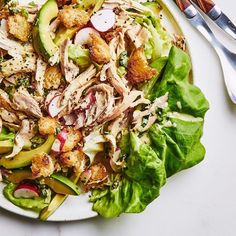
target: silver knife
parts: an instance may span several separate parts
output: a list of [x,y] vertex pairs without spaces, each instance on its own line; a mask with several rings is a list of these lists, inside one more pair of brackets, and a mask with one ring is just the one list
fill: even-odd
[[197,4],[202,11],[206,14],[222,29],[232,37],[235,39],[236,39],[236,27],[232,21],[223,13],[219,6],[218,6],[211,0],[192,0],[193,2]]

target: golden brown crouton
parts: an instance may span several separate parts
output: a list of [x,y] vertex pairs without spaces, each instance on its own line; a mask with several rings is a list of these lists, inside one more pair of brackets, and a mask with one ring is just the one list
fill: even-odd
[[29,22],[27,22],[27,19],[23,16],[19,14],[15,14],[17,15],[9,16],[7,21],[9,32],[12,35],[16,38],[24,42],[27,42],[31,31],[31,26]]
[[70,167],[74,167],[78,165],[78,162],[80,162],[84,159],[84,155],[82,151],[83,150],[74,150],[76,151],[72,151],[61,154],[58,160],[62,168],[63,167],[70,168]]
[[64,145],[63,146],[63,147],[61,151],[64,152],[68,152],[73,150],[76,145],[78,145],[78,143],[81,139],[81,133],[78,131],[71,128],[69,128],[68,133],[68,135]]
[[56,119],[49,117],[41,117],[38,123],[39,131],[39,132],[41,135],[45,135],[54,134],[56,131],[56,129],[59,125],[57,121],[56,120]]
[[59,67],[57,66],[49,66],[46,70],[44,77],[44,88],[47,89],[58,89],[61,83],[62,75]]
[[99,163],[92,165],[88,170],[82,173],[80,177],[80,181],[85,185],[85,191],[87,191],[93,188],[95,188],[102,187],[108,178],[108,173],[106,168],[103,164]]
[[95,34],[90,34],[90,39],[91,37],[89,44],[90,55],[91,59],[99,64],[104,64],[109,62],[111,58],[109,46],[107,44],[101,37]]
[[157,71],[149,66],[146,58],[144,52],[144,48],[142,47],[139,48],[134,50],[134,51],[131,55],[128,62],[128,70],[127,77],[129,81],[133,84],[135,84],[143,82],[152,78],[157,75]]
[[83,10],[78,8],[74,8],[73,6],[64,6],[64,8],[60,11],[58,16],[60,20],[64,25],[67,28],[71,28],[75,26],[76,27],[81,28],[85,26],[88,22],[90,18],[88,13],[87,12]]
[[47,177],[51,175],[54,171],[54,162],[52,158],[47,154],[45,153],[35,154],[32,160],[32,164],[31,168],[33,177],[36,178],[43,177]]

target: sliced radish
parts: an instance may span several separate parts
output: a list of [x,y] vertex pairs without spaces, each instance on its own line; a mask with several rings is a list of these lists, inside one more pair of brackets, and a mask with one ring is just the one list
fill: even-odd
[[30,198],[39,197],[40,193],[39,189],[36,185],[32,184],[28,184],[28,183],[26,184],[19,184],[16,188],[14,192],[14,197],[19,198]]
[[45,106],[48,106],[50,102],[51,102],[53,98],[60,95],[61,94],[57,91],[55,90],[51,90],[53,91],[50,91],[46,97],[45,102]]
[[116,21],[116,16],[112,9],[102,9],[94,14],[91,18],[91,22],[93,26],[97,31],[101,32],[105,32],[112,28],[114,25]]
[[62,149],[65,143],[68,136],[68,134],[66,130],[62,130],[57,136],[57,138],[60,142],[61,144],[60,148]]
[[84,110],[90,109],[92,106],[96,101],[96,99],[94,91],[90,91],[86,96],[84,99],[84,100],[80,106],[81,109]]
[[74,41],[75,44],[85,45],[89,43],[90,35],[90,34],[94,34],[99,35],[98,30],[97,32],[94,28],[88,27],[81,29],[76,35]]
[[62,148],[62,144],[60,140],[59,139],[55,139],[55,140],[52,146],[51,151],[56,155],[60,153]]
[[49,104],[48,108],[48,112],[51,117],[55,117],[62,111],[64,107],[60,107],[58,106],[60,99],[60,97],[62,96],[58,95],[54,97]]

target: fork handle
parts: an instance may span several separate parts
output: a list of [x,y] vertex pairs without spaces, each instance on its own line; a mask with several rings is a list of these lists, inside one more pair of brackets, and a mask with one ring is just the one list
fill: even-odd
[[204,13],[207,14],[214,8],[215,4],[212,0],[193,0],[191,1],[195,2]]
[[191,5],[192,5],[189,0],[175,0],[176,3],[182,12],[183,12]]

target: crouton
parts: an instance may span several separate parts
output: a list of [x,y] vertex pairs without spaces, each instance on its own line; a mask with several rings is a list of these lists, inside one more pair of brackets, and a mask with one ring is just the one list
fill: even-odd
[[16,38],[24,42],[27,42],[31,31],[31,26],[30,24],[25,17],[19,14],[17,14],[15,15],[9,16],[7,22],[8,27],[9,31],[9,33],[15,37]]
[[54,162],[53,158],[48,155],[48,154],[45,153],[35,154],[32,160],[32,164],[31,168],[33,177],[36,178],[43,177],[47,177],[54,173]]
[[46,70],[44,77],[44,88],[47,89],[58,89],[61,84],[62,76],[60,69],[58,66],[49,66]]
[[149,66],[147,60],[145,56],[144,49],[145,48],[141,47],[139,48],[134,50],[134,51],[131,55],[128,62],[128,70],[127,77],[130,83],[133,84],[137,84],[143,82],[152,78],[157,75],[157,71]]
[[104,64],[109,62],[111,58],[110,51],[110,49],[106,42],[99,36],[95,34],[90,34],[90,39],[91,37],[88,47],[89,45],[90,55],[91,59],[99,64]]
[[58,160],[62,168],[63,167],[68,168],[75,167],[79,164],[80,164],[81,161],[84,160],[84,155],[82,151],[83,150],[74,150],[76,151],[72,151],[61,154]]
[[63,146],[62,150],[60,151],[65,152],[67,152],[72,151],[75,147],[76,145],[77,147],[78,143],[81,139],[81,133],[79,131],[72,129],[74,128],[69,128],[68,131],[68,135],[64,145]]
[[72,6],[63,6],[65,7],[61,10],[60,11],[58,16],[59,20],[63,23],[66,28],[78,27],[79,29],[87,25],[87,24],[90,19],[89,14],[85,11],[81,9],[77,8],[75,8]]
[[80,181],[85,185],[85,191],[87,191],[91,189],[97,187],[95,188],[102,187],[108,178],[108,173],[105,166],[103,164],[99,163],[93,165],[87,170],[90,172],[90,176],[85,172],[82,173],[80,177]]
[[53,134],[56,132],[56,129],[59,125],[57,121],[56,120],[56,119],[49,117],[41,117],[38,122],[39,133],[42,135],[46,135]]

